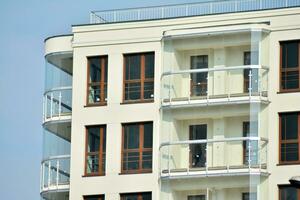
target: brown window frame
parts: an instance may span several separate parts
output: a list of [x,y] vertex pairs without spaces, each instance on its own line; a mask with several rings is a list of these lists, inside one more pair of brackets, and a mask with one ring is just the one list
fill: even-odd
[[[144,143],[144,124],[148,123],[152,123],[152,131],[153,129],[153,123],[152,121],[149,121],[145,122],[127,123],[123,123],[122,126],[122,138],[121,157],[121,174],[131,174],[148,173],[152,173],[153,163],[153,142],[152,144],[152,148],[145,148],[143,147]],[[133,124],[139,125],[139,148],[137,149],[132,150],[129,149],[125,150],[124,148],[125,128],[126,125],[135,125]],[[130,152],[138,152],[139,154],[139,167],[138,169],[130,170],[126,170],[123,168],[124,158],[124,154]],[[142,166],[143,158],[142,160],[143,152],[151,152],[152,156],[151,158],[151,162],[152,164],[151,169],[143,169]],[[152,143],[153,141],[153,131],[152,133]]]
[[[87,79],[86,98],[86,106],[103,106],[107,105],[107,101],[105,98],[105,96],[107,96],[108,75],[108,55],[103,55],[99,56],[91,56],[87,57]],[[90,59],[94,59],[92,58],[98,58],[100,59],[101,73],[101,81],[99,82],[90,82]],[[101,101],[93,103],[90,103],[89,100],[89,96],[90,92],[89,88],[92,86],[99,86],[101,91],[100,93],[100,97]],[[105,82],[105,75],[106,74],[107,79]],[[107,65],[107,66],[105,66],[105,62]],[[106,89],[105,91],[105,87],[106,85]]]
[[[300,112],[282,112],[284,113],[279,113],[279,164],[282,165],[299,164],[300,164]],[[281,130],[282,126],[281,119],[282,115],[286,114],[290,114],[292,113],[296,113],[298,116],[298,139],[288,140],[282,140],[282,134]],[[296,143],[297,140],[298,144],[298,161],[282,161],[281,154],[281,145],[284,144],[292,143]]]
[[152,192],[141,192],[137,193],[124,193],[120,194],[120,198],[121,200],[125,200],[126,196],[129,195],[137,195],[138,196],[137,200],[143,200],[142,195],[147,194],[151,194],[151,200],[152,198]]
[[[84,176],[104,176],[105,174],[105,169],[103,169],[102,164],[103,160],[104,161],[104,165],[106,165],[106,152],[107,151],[103,152],[103,148],[104,140],[103,142],[104,134],[104,128],[106,134],[106,125],[91,125],[85,127],[86,132],[85,135],[85,165]],[[100,138],[99,151],[97,152],[88,152],[88,128],[92,128],[95,127],[99,127],[100,129]],[[88,164],[88,156],[90,156],[91,155],[98,155],[98,164],[99,168],[98,172],[94,172],[90,173],[87,172]]]
[[[154,98],[144,99],[144,85],[146,82],[149,83],[153,83],[153,97],[154,95],[155,87],[154,83],[155,73],[155,53],[153,50],[152,52],[148,52],[134,53],[123,54],[123,96],[122,101],[123,104],[134,103],[143,103],[154,102]],[[126,56],[131,56],[134,55],[140,55],[141,57],[141,64],[140,75],[140,79],[126,80]],[[126,87],[125,87],[127,83],[139,83],[141,84],[140,99],[132,100],[127,100],[125,99],[126,95],[126,90],[125,92]],[[145,60],[145,55],[147,55],[148,54],[153,54],[154,58],[154,67],[153,65],[154,74],[153,78],[146,78],[145,75],[145,64],[146,64]]]
[[87,195],[82,197],[84,198],[82,199],[87,200],[89,200],[89,198],[97,198],[97,200],[105,200],[105,195]]
[[[281,193],[283,188],[294,187],[292,185],[288,184],[284,184],[282,185],[278,185],[278,195],[279,195],[278,199],[280,200],[284,200],[285,199],[281,199]],[[298,188],[294,188],[297,189],[298,197],[298,199],[296,200],[300,200],[300,189]]]
[[[280,93],[291,92],[300,92],[300,40],[289,40],[287,41],[280,41],[280,61],[279,78],[279,87]],[[284,69],[283,66],[283,57],[282,59],[283,53],[283,46],[281,46],[285,43],[289,43],[287,42],[298,42],[298,67],[290,68],[288,68]],[[298,71],[298,75],[299,83],[298,88],[292,89],[283,89],[282,86],[282,73],[292,72],[293,71]]]

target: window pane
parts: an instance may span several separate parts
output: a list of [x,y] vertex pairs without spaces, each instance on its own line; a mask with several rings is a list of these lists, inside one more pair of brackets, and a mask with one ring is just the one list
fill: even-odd
[[125,100],[137,100],[141,98],[141,83],[139,82],[137,83],[126,83],[125,86]]
[[88,130],[88,152],[97,152],[99,151],[100,141],[100,127],[89,127]]
[[154,53],[148,53],[146,54],[145,55],[145,78],[154,78]]
[[87,173],[95,173],[99,172],[99,154],[94,154],[96,155],[91,155],[87,156]]
[[122,200],[138,200],[138,195],[136,194],[129,194],[125,195],[122,195]]
[[100,82],[101,78],[101,72],[100,61],[100,57],[94,57],[96,58],[91,58],[87,59],[89,60],[89,73],[90,71],[89,78],[89,82]]
[[151,169],[152,167],[152,151],[144,151],[142,155],[142,168],[145,169]]
[[123,156],[123,170],[135,170],[139,169],[139,152],[127,152],[129,153],[124,153]]
[[153,123],[145,123],[144,126],[144,148],[152,148],[153,138]]
[[205,195],[194,195],[192,196],[188,196],[188,200],[205,200]]
[[90,86],[89,89],[89,99],[88,97],[89,103],[93,103],[100,102],[101,100],[101,93],[100,95],[101,91],[100,86]]
[[126,80],[129,80],[140,79],[141,75],[141,56],[137,54],[138,55],[127,55],[125,56],[126,74]]
[[280,195],[281,193],[280,200],[297,200],[298,198],[297,189],[292,187],[281,187],[280,190]]
[[281,117],[281,139],[283,140],[298,139],[298,113],[292,113],[290,114],[282,114]]
[[154,97],[154,82],[145,82],[144,85],[144,99],[153,99]]
[[140,138],[139,131],[139,124],[132,124],[128,125],[125,125],[124,128],[124,149],[138,149],[139,147],[139,136]]
[[104,195],[100,195],[102,196],[86,196],[85,195],[84,200],[104,200]]
[[291,143],[287,144],[281,144],[281,160],[284,161],[297,161],[299,160],[298,151],[299,150],[298,147],[298,143]]
[[285,68],[289,68],[298,67],[298,59],[299,53],[298,42],[285,42],[287,43],[283,43],[282,48],[282,67]]
[[289,72],[282,72],[282,78],[281,82],[283,90],[284,89],[295,89],[299,88],[299,71],[291,71]]
[[150,193],[143,193],[142,196],[142,200],[151,200],[152,198],[152,194]]

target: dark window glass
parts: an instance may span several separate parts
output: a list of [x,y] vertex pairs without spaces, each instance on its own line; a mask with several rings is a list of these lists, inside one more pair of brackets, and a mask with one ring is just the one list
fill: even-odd
[[281,162],[284,163],[299,161],[300,160],[299,155],[299,113],[283,113],[285,114],[280,114],[280,127],[281,125],[280,134],[280,152]]
[[152,169],[152,145],[153,127],[153,123],[146,122],[148,123],[125,124],[123,126],[123,138],[122,161],[122,172],[126,173],[135,172],[133,173],[139,172],[148,171]]
[[291,186],[281,186],[279,187],[280,195],[280,200],[299,200],[300,198],[298,195],[299,195],[299,189],[295,188]]
[[[206,72],[203,72],[199,73],[191,73],[191,96],[206,96],[207,94],[207,79],[208,73]],[[201,55],[197,56],[191,56],[191,69],[203,69],[208,68],[208,55]]]
[[[205,167],[206,161],[206,144],[204,143],[200,144],[190,144],[190,167]],[[191,125],[190,128],[190,140],[200,140],[207,139],[207,125],[205,124],[201,124],[203,125]]]
[[243,193],[242,196],[243,197],[242,200],[256,200],[257,198],[257,193]]
[[280,87],[282,90],[286,90],[299,89],[299,41],[289,41],[287,42],[282,42],[281,45],[281,78],[280,83],[281,81]]
[[92,57],[88,58],[88,86],[87,103],[90,104],[102,104],[106,102],[107,94],[107,69],[108,61],[107,56],[100,56],[96,57]]
[[94,195],[92,196],[86,196],[85,195],[84,200],[104,200],[104,198],[105,200],[104,195],[96,195],[98,196]]
[[141,100],[141,101],[155,98],[154,97],[154,53],[142,53],[140,54],[129,54],[124,56],[125,61],[125,65],[124,96],[124,100],[126,101],[135,100],[133,101]]
[[150,200],[152,199],[152,195],[151,192],[144,192],[146,193],[142,193],[126,194],[121,194],[121,200]]
[[191,195],[193,196],[188,196],[188,200],[206,200],[206,199],[205,195]]
[[87,142],[86,153],[86,169],[85,173],[88,175],[100,175],[105,173],[105,163],[106,143],[106,126],[91,126],[86,128],[86,138]]

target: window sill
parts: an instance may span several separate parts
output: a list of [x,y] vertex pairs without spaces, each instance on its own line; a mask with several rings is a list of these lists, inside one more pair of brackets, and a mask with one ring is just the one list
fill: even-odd
[[300,92],[300,89],[295,89],[291,90],[282,90],[276,93],[279,94],[292,93],[296,93]]
[[89,107],[94,107],[107,106],[107,105],[106,101],[105,103],[99,103],[95,104],[97,103],[93,104],[88,104],[84,106],[84,108]]
[[146,174],[151,174],[152,172],[152,170],[148,170],[150,171],[145,171],[137,172],[139,171],[129,172],[122,172],[118,174],[120,175],[131,175]]
[[147,103],[153,103],[154,101],[154,99],[150,99],[148,100],[143,100],[129,101],[124,101],[120,103],[121,105],[132,104]]
[[87,175],[82,175],[82,177],[85,177],[83,178],[88,177],[98,177],[105,176],[105,174],[85,174]]
[[300,161],[294,161],[296,162],[282,163],[277,164],[277,166],[281,166],[294,165],[300,165]]

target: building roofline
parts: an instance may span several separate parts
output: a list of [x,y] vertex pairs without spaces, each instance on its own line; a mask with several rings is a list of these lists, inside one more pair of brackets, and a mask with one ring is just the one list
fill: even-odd
[[44,39],[44,44],[47,40],[58,37],[63,37],[72,36],[75,34],[59,34],[61,35],[56,35],[50,36]]

